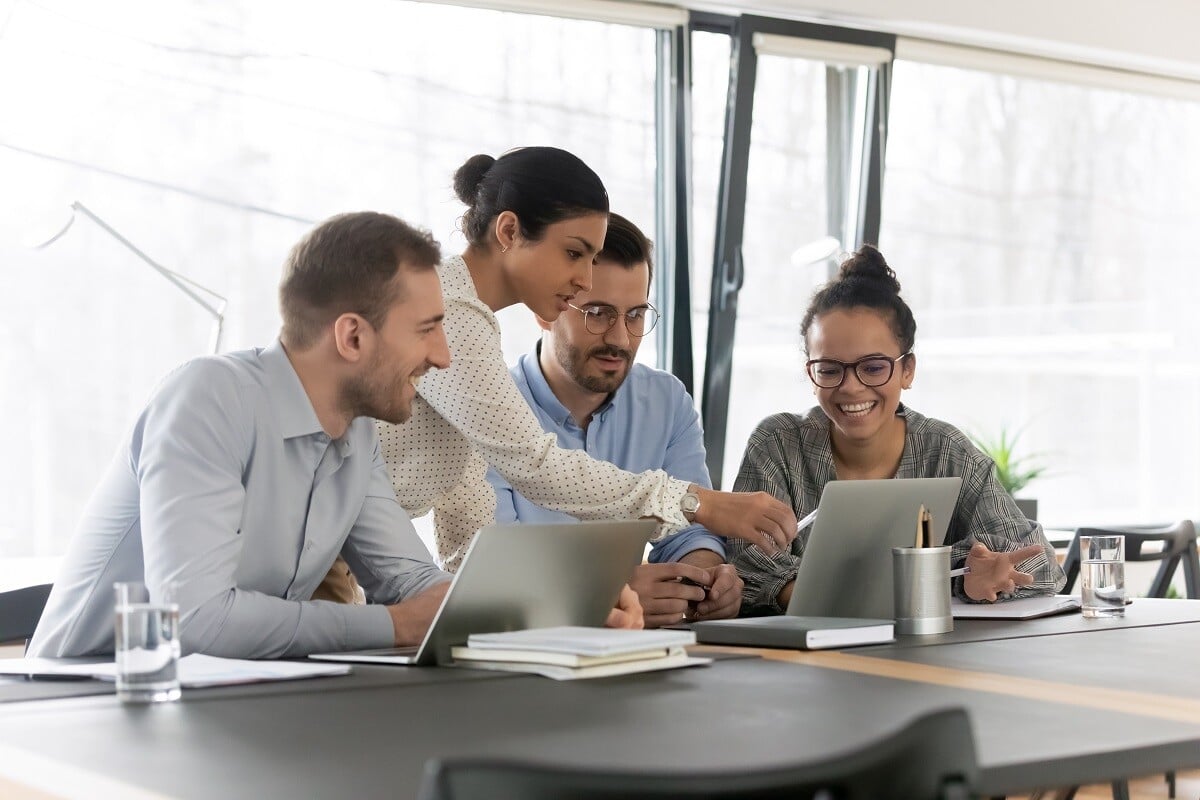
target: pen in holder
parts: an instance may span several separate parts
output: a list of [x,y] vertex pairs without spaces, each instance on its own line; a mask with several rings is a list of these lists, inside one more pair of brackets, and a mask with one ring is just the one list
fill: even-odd
[[[950,568],[951,546],[927,547],[893,548],[893,587],[895,630],[896,634],[915,634],[919,635],[945,633],[954,629],[950,605]],[[928,512],[922,509],[918,525],[918,532],[927,543],[930,524]]]

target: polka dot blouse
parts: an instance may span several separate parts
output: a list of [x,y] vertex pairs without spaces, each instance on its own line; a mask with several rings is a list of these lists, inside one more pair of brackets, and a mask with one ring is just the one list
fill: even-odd
[[488,463],[533,503],[584,519],[622,519],[652,516],[664,521],[663,535],[688,524],[679,507],[689,483],[672,478],[660,470],[634,474],[590,457],[585,451],[558,448],[555,436],[544,431],[510,376],[502,354],[500,328],[494,313],[479,299],[464,259],[454,255],[438,266],[446,307],[445,329],[452,359],[449,369],[429,371],[420,381],[411,419],[400,426],[379,422],[380,439],[398,500],[413,517],[434,509],[439,561],[457,563],[475,531],[495,520],[495,495],[485,478]]

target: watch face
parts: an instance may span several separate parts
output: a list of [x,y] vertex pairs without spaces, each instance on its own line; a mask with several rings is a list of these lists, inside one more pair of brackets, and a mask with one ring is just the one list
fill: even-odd
[[686,513],[693,513],[698,510],[700,504],[698,495],[689,493],[684,495],[681,501],[681,509]]

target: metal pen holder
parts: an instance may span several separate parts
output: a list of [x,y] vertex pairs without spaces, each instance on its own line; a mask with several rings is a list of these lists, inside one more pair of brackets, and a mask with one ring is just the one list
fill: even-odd
[[923,635],[951,632],[954,627],[950,604],[950,570],[951,546],[919,548],[893,547],[893,584],[895,633]]

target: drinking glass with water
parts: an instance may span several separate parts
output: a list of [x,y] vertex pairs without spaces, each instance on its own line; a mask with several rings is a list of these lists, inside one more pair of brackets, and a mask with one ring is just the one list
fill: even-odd
[[116,686],[118,697],[125,702],[151,703],[178,700],[181,692],[177,669],[180,654],[178,605],[175,601],[173,586],[168,585],[152,602],[147,587],[139,582],[115,583],[115,644]]
[[1082,600],[1082,613],[1084,617],[1101,618],[1124,616],[1126,595],[1124,572],[1124,536],[1119,535],[1080,536],[1080,549]]

